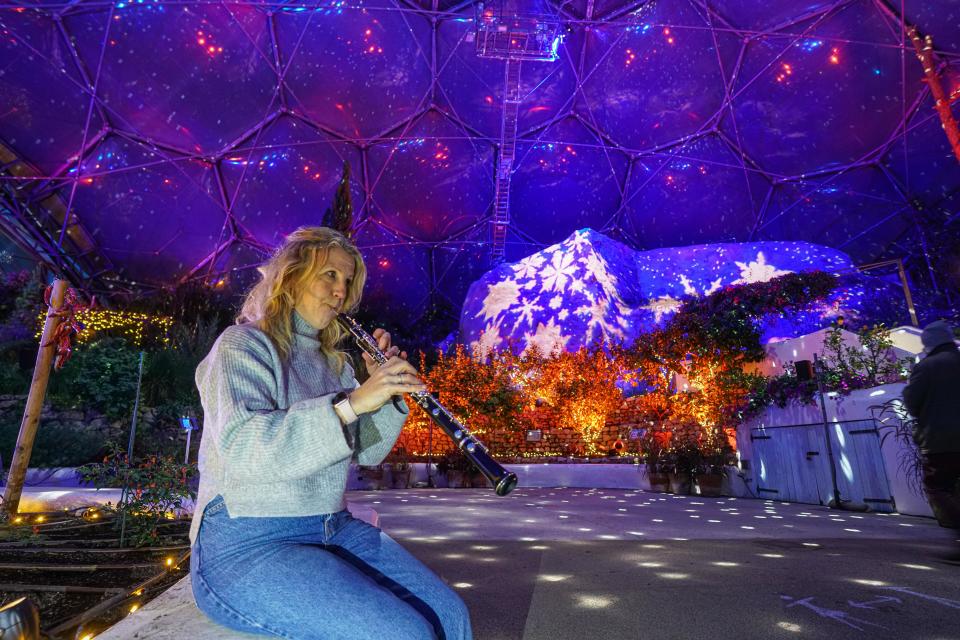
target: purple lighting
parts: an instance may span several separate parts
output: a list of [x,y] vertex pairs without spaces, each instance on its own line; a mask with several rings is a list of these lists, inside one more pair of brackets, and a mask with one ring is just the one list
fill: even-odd
[[[906,4],[905,17],[893,3],[822,0],[628,2],[609,0],[546,3],[563,44],[543,41],[553,62],[524,59],[519,76],[515,146],[500,143],[506,82],[504,59],[477,57],[477,8],[470,4],[366,0],[311,3],[110,2],[83,0],[78,2],[0,3],[0,209],[11,230],[57,257],[93,292],[134,294],[192,279],[237,283],[292,228],[321,222],[346,161],[352,168],[357,240],[371,261],[369,300],[400,324],[415,325],[432,304],[460,308],[471,284],[489,270],[499,165],[509,168],[509,208],[504,227],[496,226],[505,261],[518,261],[588,226],[637,250],[720,243],[811,242],[841,251],[858,264],[902,258],[920,300],[950,287],[939,279],[954,264],[937,247],[953,235],[960,199],[960,168],[953,158],[904,27],[911,25],[932,36],[946,92],[960,89],[960,30],[948,28],[942,16],[956,16],[950,0]],[[81,252],[72,238],[89,237]]]

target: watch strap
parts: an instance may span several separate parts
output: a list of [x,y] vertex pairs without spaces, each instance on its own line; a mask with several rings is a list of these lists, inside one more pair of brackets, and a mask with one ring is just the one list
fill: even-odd
[[349,396],[346,391],[341,391],[335,395],[332,401],[333,406],[341,418],[349,425],[357,421],[359,417],[350,403]]

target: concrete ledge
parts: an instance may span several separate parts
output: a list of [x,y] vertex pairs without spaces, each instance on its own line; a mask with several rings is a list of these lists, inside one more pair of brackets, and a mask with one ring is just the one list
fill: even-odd
[[[191,579],[188,575],[140,609],[97,636],[98,640],[181,640],[188,638],[192,640],[245,640],[264,636],[237,632],[221,626],[212,621],[197,608],[192,592]],[[367,505],[347,504],[352,516],[379,527],[379,514]]]
[[97,636],[98,640],[130,640],[134,638],[146,640],[181,640],[186,637],[195,640],[238,640],[260,638],[264,636],[236,632],[216,624],[208,618],[197,608],[192,593],[191,577],[187,575],[173,586],[140,609]]
[[[23,488],[18,509],[18,513],[32,513],[80,509],[84,507],[104,505],[108,503],[118,504],[121,494],[121,489],[99,489],[86,487],[52,486],[45,486],[33,488]],[[188,505],[187,512],[192,513],[192,500]]]
[[648,489],[650,485],[644,467],[633,464],[576,463],[559,463],[557,464],[509,464],[504,467],[518,475],[518,487],[558,487]]

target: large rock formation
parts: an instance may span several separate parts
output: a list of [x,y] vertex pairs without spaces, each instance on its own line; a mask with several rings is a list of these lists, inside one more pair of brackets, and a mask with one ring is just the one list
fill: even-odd
[[880,321],[897,323],[898,313],[906,319],[906,308],[900,288],[880,279],[859,274],[848,255],[824,246],[801,242],[767,242],[703,245],[638,252],[595,231],[582,228],[564,241],[515,263],[499,265],[471,285],[461,313],[459,339],[481,353],[511,347],[518,352],[535,345],[547,354],[555,349],[573,350],[600,340],[628,343],[666,321],[680,306],[684,296],[703,296],[729,285],[766,281],[786,273],[820,270],[843,275],[840,287],[827,303],[810,312],[770,317],[764,320],[764,335],[766,340],[794,337],[818,329],[840,315],[853,322]]

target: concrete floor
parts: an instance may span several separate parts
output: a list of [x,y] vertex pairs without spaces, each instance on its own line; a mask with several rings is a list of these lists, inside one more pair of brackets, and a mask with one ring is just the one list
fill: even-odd
[[960,567],[938,561],[954,545],[952,535],[928,519],[895,515],[848,513],[816,506],[743,499],[676,496],[632,490],[519,489],[504,499],[483,490],[421,490],[351,493],[351,502],[368,504],[379,512],[381,527],[458,588],[470,608],[477,640],[555,640],[569,638],[903,638],[937,640],[960,637]]
[[[896,515],[848,513],[815,506],[745,499],[681,496],[620,489],[520,489],[502,499],[485,490],[419,489],[402,491],[349,492],[350,502],[377,510],[381,527],[456,587],[470,607],[476,640],[513,640],[727,638],[786,639],[903,638],[929,640],[960,639],[960,568],[937,559],[955,544],[949,532],[927,519]],[[181,584],[103,635],[104,639],[229,638],[251,637],[212,630],[189,600],[189,588]]]

